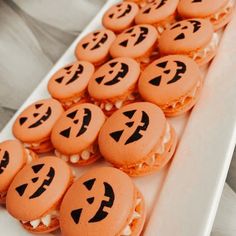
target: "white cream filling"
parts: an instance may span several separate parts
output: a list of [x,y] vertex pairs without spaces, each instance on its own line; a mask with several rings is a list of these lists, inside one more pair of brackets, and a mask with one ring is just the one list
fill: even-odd
[[57,218],[59,215],[59,211],[55,210],[50,213],[38,219],[33,220],[29,221],[20,221],[24,224],[28,223],[33,227],[31,228],[35,229],[41,224],[42,224],[47,227],[49,227],[53,218]]
[[27,163],[31,163],[33,159],[33,157],[31,155],[30,150],[26,148],[25,150],[27,155]]
[[210,20],[218,20],[222,14],[226,14],[230,12],[230,11],[234,5],[234,0],[229,0],[229,1],[225,7],[221,10],[216,13],[210,17]]
[[79,154],[67,155],[62,154],[57,150],[55,150],[55,155],[60,158],[67,162],[70,162],[74,164],[79,162],[81,160],[89,160],[96,151],[95,152],[96,148],[97,147],[92,146],[84,150],[80,153]]
[[220,38],[219,37],[217,33],[214,33],[210,43],[203,49],[192,54],[192,56],[191,56],[193,60],[200,59],[206,57],[207,53],[212,52],[210,51],[216,50],[217,47],[219,43]]
[[70,101],[69,101],[63,103],[67,106],[71,106],[71,105],[76,103],[80,101],[82,98],[83,97],[79,97]]
[[128,224],[124,229],[121,234],[121,236],[130,236],[132,234],[132,230],[131,228],[133,221],[140,218],[141,216],[136,210],[137,206],[138,207],[142,200],[139,197],[136,201],[135,211],[134,212],[129,223]]

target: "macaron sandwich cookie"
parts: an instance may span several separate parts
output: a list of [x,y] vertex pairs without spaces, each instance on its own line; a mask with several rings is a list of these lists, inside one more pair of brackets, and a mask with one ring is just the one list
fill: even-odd
[[192,18],[204,18],[210,20],[210,21],[213,25],[215,30],[218,30],[226,25],[231,19],[233,11],[234,5],[234,0],[213,0],[215,1],[209,0],[180,0],[178,7],[178,12],[181,17],[185,19]]
[[60,210],[60,223],[62,234],[66,236],[88,235],[89,236],[101,235],[118,236],[140,236],[144,223],[146,213],[144,199],[140,191],[135,186],[129,177],[124,173],[112,167],[99,167],[91,170],[83,175],[70,187],[63,200]]
[[7,140],[5,141],[0,143],[0,203],[5,203],[5,200],[9,186],[15,176],[25,165],[29,163],[33,160],[37,158],[37,155],[33,152],[25,148],[24,147],[20,141],[16,140]]
[[83,61],[78,61],[71,63],[60,69],[53,75],[49,81],[48,86],[48,90],[52,97],[60,102],[63,106],[63,107],[67,109],[73,105],[77,103],[81,103],[87,101],[88,99],[86,92],[86,90],[89,80],[94,72],[94,67],[91,63]]
[[167,164],[173,155],[176,147],[177,138],[176,137],[175,131],[167,121],[161,109],[154,104],[146,102],[142,102],[138,103],[134,103],[123,107],[108,118],[101,130],[99,136],[99,147],[103,157],[115,167],[125,172],[131,176],[140,176],[149,174],[160,169]]
[[113,58],[120,57],[129,57],[135,59],[139,62],[145,63],[149,63],[150,59],[150,57],[152,54],[156,45],[156,43],[158,35],[157,30],[153,26],[145,24],[140,24],[142,25],[137,25],[130,28],[129,28],[120,34],[119,34],[115,40],[112,44],[110,49],[110,53]]
[[209,62],[215,55],[218,47],[219,39],[217,33],[214,33],[213,27],[209,20],[201,19],[194,19],[184,20],[174,24],[169,28],[164,31],[161,35],[159,39],[159,50],[161,55],[180,54],[186,55],[196,61],[199,65],[203,65]]
[[9,213],[20,222],[25,229],[33,233],[45,233],[53,231],[59,228],[59,209],[61,201],[65,193],[73,181],[72,173],[70,167],[62,160],[53,156],[48,156],[37,159],[29,165],[26,166],[17,174],[9,188],[6,200],[6,206]]
[[176,10],[178,5],[179,0],[154,0],[141,9],[135,18],[136,25],[137,24],[150,24],[156,27],[157,30],[160,35],[166,28],[167,28],[172,24],[176,22],[176,18],[177,12]]
[[96,105],[100,106],[106,115],[110,115],[116,110],[120,108],[124,105],[133,102],[138,98],[137,87],[137,83],[140,73],[140,68],[139,64],[132,58],[121,57],[111,60],[99,68],[92,77],[93,78],[89,81],[88,90],[89,94],[91,98]]
[[88,103],[84,103],[82,104],[76,105],[71,108],[64,113],[57,122],[53,128],[51,136],[51,140],[53,145],[55,149],[55,154],[59,157],[66,161],[80,166],[83,165],[87,165],[97,160],[100,156],[97,143],[97,137],[101,127],[105,120],[105,116],[102,111],[98,106]]
[[114,5],[109,8],[104,15],[102,19],[103,26],[117,33],[121,32],[126,29],[133,25],[135,17],[138,13],[139,9],[138,5],[132,2],[121,2],[119,3]]
[[115,39],[116,37],[114,33],[110,30],[106,29],[101,29],[90,33],[81,39],[76,48],[75,53],[76,56],[78,60],[87,61],[92,63],[96,66],[103,64],[105,61],[109,59],[109,50],[112,43]]
[[64,110],[61,104],[57,100],[53,99],[44,99],[36,102],[27,107],[17,118],[13,125],[13,133],[16,138],[22,142],[23,142],[25,147],[30,149],[38,153],[42,153],[47,152],[53,149],[50,139],[51,131],[55,123],[62,114]]
[[198,66],[195,61],[186,56],[178,55],[170,55],[159,59],[150,64],[143,72],[139,80],[139,91],[142,97],[147,101],[154,103],[160,107],[164,112],[166,116],[176,116],[184,113],[189,110],[194,106],[198,99],[201,93],[202,85],[202,77],[201,72]]

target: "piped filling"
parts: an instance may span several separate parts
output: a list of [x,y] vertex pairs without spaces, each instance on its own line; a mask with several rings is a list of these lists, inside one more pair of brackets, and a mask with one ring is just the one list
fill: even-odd
[[25,149],[27,157],[27,163],[31,163],[33,159],[32,154],[31,156],[31,151],[29,149]]
[[29,225],[34,229],[35,229],[41,225],[48,227],[51,225],[52,219],[59,218],[59,211],[57,210],[55,210],[46,215],[38,219],[33,220],[29,221],[22,221],[20,222],[24,225]]
[[84,149],[84,150],[77,154],[70,155],[66,155],[61,153],[57,150],[55,150],[55,155],[60,158],[67,162],[74,164],[78,163],[80,161],[87,161],[95,156],[93,155],[96,154],[98,151],[98,147],[96,143],[88,148]]
[[63,102],[64,105],[68,107],[73,105],[77,103],[85,97],[81,96],[76,98],[75,98],[69,101]]
[[30,143],[23,143],[24,147],[27,148],[32,149],[36,149],[43,145],[47,145],[50,144],[50,140],[48,139],[46,139],[40,142]]
[[212,38],[209,44],[204,48],[196,52],[194,52],[189,56],[194,60],[200,60],[206,57],[208,53],[212,53],[211,52],[216,50],[219,42],[219,37],[217,33],[214,33]]
[[141,212],[139,212],[139,208],[140,210],[139,206],[142,200],[143,199],[137,198],[134,212],[129,222],[124,229],[121,234],[121,236],[128,236],[132,235],[132,226],[134,225],[134,221],[140,218],[141,216]]
[[127,98],[121,100],[117,100],[113,102],[103,102],[95,101],[94,104],[98,106],[103,110],[108,111],[119,109],[124,105],[125,105],[126,100],[127,101],[134,101],[136,97],[137,96],[133,93],[132,93],[128,95]]
[[165,106],[160,106],[165,112],[169,112],[174,111],[177,109],[184,107],[188,102],[192,101],[192,97],[193,99],[197,94],[199,91],[200,86],[201,88],[201,82],[199,81],[192,91],[187,95],[179,99],[179,100]]
[[234,5],[234,0],[229,0],[229,1],[225,7],[221,9],[217,12],[209,17],[209,20],[214,23],[215,22],[229,14],[229,13],[232,9]]

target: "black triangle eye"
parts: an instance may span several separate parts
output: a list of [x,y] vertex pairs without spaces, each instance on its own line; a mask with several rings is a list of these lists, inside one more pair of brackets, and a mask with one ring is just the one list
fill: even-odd
[[124,115],[130,119],[132,118],[136,111],[137,110],[131,110],[129,111],[123,112]]
[[124,33],[132,33],[134,29],[135,28],[132,28],[128,30]]
[[60,84],[61,83],[62,83],[64,77],[60,77],[54,80],[56,81],[56,82]]
[[76,115],[78,110],[76,110],[72,112],[67,115],[68,118],[74,119]]
[[65,70],[70,70],[72,68],[72,64],[71,66],[64,67]]
[[126,41],[122,41],[119,45],[124,46],[122,47],[127,47],[128,43],[128,40],[124,40]]
[[95,35],[93,36],[97,36],[100,32],[96,32],[92,34]]
[[91,197],[87,199],[87,201],[90,205],[91,204],[94,202],[94,197]]
[[36,109],[40,108],[43,104],[36,104],[35,107]]
[[88,47],[89,43],[85,43],[81,45],[83,46],[82,47],[85,49]]
[[33,116],[36,117],[40,114],[38,113],[33,113]]
[[38,173],[44,166],[44,164],[37,164],[39,165],[32,166],[33,171],[34,173]]
[[118,62],[113,62],[109,64],[111,66],[109,67],[113,67],[112,68],[116,66]]
[[79,222],[82,211],[82,208],[74,210],[71,212],[71,216],[75,224],[78,224]]
[[61,135],[67,138],[71,137],[70,136],[71,127],[69,128],[68,128],[60,132]]
[[23,125],[26,121],[28,118],[26,117],[21,117],[19,120],[20,125]]
[[24,193],[28,185],[29,184],[25,184],[18,186],[16,189],[17,193],[21,196],[23,196]]
[[175,25],[171,28],[171,30],[176,28],[181,27],[181,24],[179,23]]
[[125,130],[120,130],[118,131],[117,131],[110,133],[110,136],[117,142],[119,142],[120,139],[124,131]]
[[156,66],[164,69],[165,68],[166,68],[168,61],[163,61],[165,62],[158,63]]
[[185,38],[185,37],[184,33],[179,34],[178,36],[176,36],[174,40],[180,40]]
[[86,188],[90,191],[92,188],[96,180],[95,178],[93,179],[91,179],[83,183]]
[[151,8],[146,9],[144,12],[143,10],[143,14],[148,14],[151,10]]
[[114,14],[115,13],[113,13],[109,15],[109,18],[113,18]]
[[101,84],[101,83],[103,80],[105,76],[101,76],[103,77],[99,77],[94,80],[99,84]]

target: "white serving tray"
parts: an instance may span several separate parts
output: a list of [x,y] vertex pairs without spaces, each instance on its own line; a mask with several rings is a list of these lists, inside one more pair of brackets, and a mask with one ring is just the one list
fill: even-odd
[[[217,56],[211,65],[206,78],[203,93],[199,102],[191,113],[176,118],[168,119],[176,129],[180,142],[175,156],[169,168],[168,166],[160,172],[146,177],[135,178],[134,181],[144,195],[148,211],[147,219],[143,233],[146,236],[202,236],[209,235],[213,222],[236,141],[236,132],[235,128],[236,120],[236,100],[235,96],[236,82],[236,75],[234,79],[234,74],[236,63],[236,31],[236,12],[232,21],[225,31]],[[28,105],[41,98],[49,97],[47,90],[47,83],[51,76],[61,67],[75,60],[74,50],[79,40],[86,34],[100,27],[101,27],[101,17],[107,8],[119,0],[109,0],[99,13],[76,40],[72,44],[34,91],[2,131],[0,134],[0,141],[13,137],[11,130],[12,124],[20,112]],[[9,236],[20,236],[31,235],[24,230],[17,221],[10,216],[3,207],[0,207],[0,235]],[[80,175],[92,166],[78,169],[77,173]],[[106,165],[103,160],[91,166]],[[60,236],[60,231],[54,234]]]

